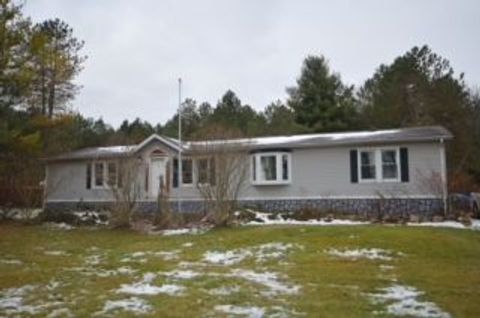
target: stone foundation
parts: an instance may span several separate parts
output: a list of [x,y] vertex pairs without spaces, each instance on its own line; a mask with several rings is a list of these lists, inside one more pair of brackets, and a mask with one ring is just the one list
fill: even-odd
[[[304,209],[351,214],[367,217],[378,216],[396,216],[417,215],[425,217],[430,217],[436,214],[443,212],[443,203],[441,199],[426,198],[422,199],[411,198],[393,199],[329,199],[325,199],[265,200],[249,200],[239,201],[239,205],[243,207],[266,212],[283,212],[296,211]],[[111,207],[111,203],[105,202],[46,202],[45,207],[46,211],[51,212],[77,211],[92,210],[107,210]],[[205,212],[206,208],[205,203],[199,199],[194,201],[181,201],[181,212],[186,213]],[[145,213],[158,211],[156,201],[143,201],[138,203],[138,210]],[[172,200],[171,205],[172,212],[178,211],[178,203]]]

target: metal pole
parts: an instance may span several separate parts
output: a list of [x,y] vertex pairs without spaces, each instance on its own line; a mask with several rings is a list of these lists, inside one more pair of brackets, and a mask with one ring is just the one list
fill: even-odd
[[178,80],[179,87],[178,85],[178,96],[179,100],[178,109],[178,138],[179,142],[178,157],[178,178],[177,176],[178,181],[177,206],[178,213],[181,213],[182,208],[181,199],[181,187],[183,182],[182,177],[182,121],[181,117],[182,112],[181,107],[182,109],[182,103],[181,92],[182,80],[180,77]]

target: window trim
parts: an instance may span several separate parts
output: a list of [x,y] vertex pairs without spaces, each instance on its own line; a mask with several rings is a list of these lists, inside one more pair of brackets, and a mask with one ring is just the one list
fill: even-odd
[[[291,152],[283,151],[265,151],[251,154],[251,160],[250,175],[251,185],[286,185],[291,184],[292,180],[292,156]],[[263,157],[270,157],[275,156],[276,160],[275,164],[276,174],[276,180],[265,180],[261,178],[261,172],[262,168],[261,159]],[[287,181],[283,179],[283,162],[282,158],[285,154],[287,157],[288,177]],[[255,165],[252,163],[255,162]]]
[[[401,178],[400,155],[400,147],[396,146],[386,146],[382,147],[365,147],[357,149],[358,183],[394,183],[401,182]],[[382,152],[384,151],[395,151],[396,164],[397,168],[397,178],[383,178],[383,171]],[[374,152],[375,178],[371,179],[366,179],[362,177],[361,152]]]
[[[92,176],[91,185],[91,189],[111,189],[116,188],[118,187],[119,175],[119,163],[116,161],[108,161],[103,160],[105,161],[95,161],[91,162],[92,170],[91,168]],[[109,164],[113,164],[116,166],[116,170],[115,183],[113,187],[108,184],[108,180],[109,176],[108,169]],[[100,163],[103,167],[102,176],[102,185],[97,185],[96,182],[96,165]]]
[[[199,157],[195,158],[194,164],[195,176],[195,183],[199,186],[216,185],[216,181],[211,178],[216,178],[216,173],[215,169],[216,169],[215,157],[209,156],[201,156],[203,157]],[[205,160],[207,164],[206,167],[206,182],[200,182],[200,175],[201,177],[200,168],[200,161]],[[212,180],[214,181],[212,185]],[[212,171],[212,167],[213,165],[213,169]]]
[[[193,187],[195,183],[195,169],[194,167],[195,163],[193,158],[189,158],[189,157],[186,158],[182,157],[181,172],[181,186],[184,187]],[[184,180],[184,174],[183,176],[184,168],[185,168],[184,161],[188,161],[187,160],[191,161],[191,178],[192,182],[190,183],[185,183]]]

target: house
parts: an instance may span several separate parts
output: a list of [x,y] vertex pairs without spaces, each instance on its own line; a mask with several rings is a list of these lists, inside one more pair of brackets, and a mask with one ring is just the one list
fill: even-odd
[[[248,151],[248,180],[239,195],[239,204],[269,211],[290,211],[306,207],[340,210],[355,213],[374,212],[380,208],[397,213],[413,213],[430,214],[444,210],[447,196],[445,142],[453,137],[444,127],[431,126],[387,130],[266,137],[229,140],[231,144],[240,145]],[[45,209],[50,210],[69,210],[83,208],[97,208],[113,202],[112,187],[122,187],[122,175],[119,170],[119,161],[123,158],[135,158],[140,168],[135,172],[139,203],[144,210],[156,209],[158,192],[164,187],[168,192],[168,198],[174,207],[180,205],[183,212],[194,212],[202,209],[203,200],[197,185],[208,182],[208,171],[214,170],[214,163],[192,157],[192,149],[203,142],[187,142],[180,144],[178,140],[154,134],[138,145],[91,148],[83,149],[48,158],[46,168]],[[178,159],[179,151],[182,157],[180,165]],[[177,173],[181,166],[182,174]]]

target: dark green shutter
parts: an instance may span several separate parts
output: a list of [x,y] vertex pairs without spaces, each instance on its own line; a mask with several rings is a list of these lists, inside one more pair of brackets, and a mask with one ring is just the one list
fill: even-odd
[[401,177],[401,181],[404,182],[409,182],[409,165],[408,148],[400,148],[400,157]]
[[358,163],[357,156],[358,158],[357,150],[350,150],[350,168],[351,182],[354,183],[358,183]]

